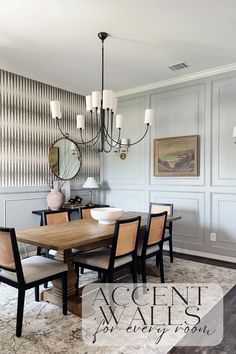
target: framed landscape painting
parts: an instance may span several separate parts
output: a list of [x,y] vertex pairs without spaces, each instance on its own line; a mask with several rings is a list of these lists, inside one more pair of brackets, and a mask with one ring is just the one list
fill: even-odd
[[198,153],[199,135],[192,135],[190,136],[184,136],[167,138],[157,139],[154,140],[154,176],[170,176],[168,177],[177,176],[199,176],[199,158]]

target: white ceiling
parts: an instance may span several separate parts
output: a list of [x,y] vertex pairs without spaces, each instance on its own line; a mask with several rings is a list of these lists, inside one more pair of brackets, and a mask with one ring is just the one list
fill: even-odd
[[[0,68],[4,69],[44,82],[79,93],[86,94],[93,90],[100,89],[101,83],[100,59],[101,53],[100,41],[97,37],[97,32],[106,31],[112,35],[105,41],[106,59],[106,87],[117,91],[196,72],[236,62],[236,0],[230,0],[68,0],[0,0]],[[185,60],[191,67],[178,72],[171,72],[168,66]]]

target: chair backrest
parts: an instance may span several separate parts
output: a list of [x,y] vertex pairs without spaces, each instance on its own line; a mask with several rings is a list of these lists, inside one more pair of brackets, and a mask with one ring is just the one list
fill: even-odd
[[141,218],[140,216],[131,219],[121,220],[116,221],[115,229],[112,242],[111,253],[110,266],[113,266],[115,258],[117,257],[121,257],[129,254],[133,254],[136,250],[137,246],[137,238],[140,226]]
[[146,241],[146,245],[148,246],[156,244],[163,240],[165,232],[165,227],[167,216],[167,211],[164,211],[164,212],[156,214],[150,214],[149,216],[149,220],[147,225],[146,234],[147,232]]
[[87,219],[85,220],[89,219],[92,219],[91,214],[91,212],[90,212],[93,207],[85,207],[80,209],[81,213],[81,219]]
[[173,215],[173,204],[163,203],[156,203],[152,202],[150,203],[149,212],[151,214],[155,214],[160,213],[166,211],[167,211],[168,215]]
[[19,251],[18,247],[14,228],[0,228],[0,268],[4,269],[5,270],[17,273],[18,281],[24,281],[23,273],[22,268]]
[[45,212],[44,213],[44,224],[47,225],[61,224],[66,223],[70,221],[69,212],[67,211],[47,211]]
[[94,208],[100,208],[109,207],[109,205],[101,205],[103,204],[97,205],[96,204],[93,206],[88,206],[81,208],[80,209],[80,215],[81,219],[92,219],[91,213],[91,209]]

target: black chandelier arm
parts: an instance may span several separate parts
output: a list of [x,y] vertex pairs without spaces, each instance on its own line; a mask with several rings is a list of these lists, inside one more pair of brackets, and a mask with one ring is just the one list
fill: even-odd
[[107,131],[107,134],[112,141],[116,143],[116,145],[112,147],[117,147],[115,146],[119,144],[119,146],[129,147],[137,144],[143,140],[147,134],[150,125],[148,123],[146,129],[146,130],[144,134],[140,139],[135,142],[131,144],[125,144],[119,143],[120,136],[120,132],[121,130],[119,127],[119,135],[117,141],[112,138],[109,134]]
[[99,152],[103,152],[108,153],[112,151],[113,146],[106,140],[105,141],[109,147],[109,149],[105,149],[104,144],[103,147],[100,149],[98,149]]
[[78,144],[81,144],[86,145],[93,142],[95,140],[99,137],[101,132],[101,127],[99,130],[95,137],[94,136],[91,140],[85,141],[84,140],[82,134],[82,130],[80,127],[80,135],[82,142],[83,143],[78,142]]
[[146,130],[144,134],[140,139],[135,142],[131,144],[121,144],[119,145],[128,147],[133,146],[137,144],[143,140],[147,134],[148,130],[149,130],[149,126],[150,126],[148,122],[147,125]]
[[[89,144],[93,142],[95,142],[90,146],[92,146],[95,145],[101,133],[102,129],[102,125],[101,124],[100,128],[95,136],[95,138],[94,136],[91,140],[85,141],[84,140],[82,134],[82,128],[80,128],[80,135],[82,142],[83,143],[77,143],[80,144],[89,146],[91,145],[87,145]],[[97,109],[96,112],[95,116],[97,119]],[[91,112],[91,118],[92,116],[92,110]]]
[[[119,143],[121,132],[121,128],[117,128],[119,129],[118,136],[116,140],[114,139],[113,138],[108,132],[106,129],[106,133],[107,137],[109,137],[112,142],[117,143],[114,145],[112,145],[112,147],[116,147],[118,145],[123,145]],[[109,145],[111,146],[110,143]],[[127,144],[126,146],[128,146]]]
[[[85,142],[82,135],[82,129],[80,129],[80,134],[81,140],[82,142],[78,144],[81,144],[87,147],[93,147],[97,142],[100,136],[101,128],[100,129],[97,134],[92,140]],[[94,142],[91,144],[89,143]]]
[[56,117],[56,123],[59,130],[62,135],[65,139],[68,139],[69,137],[69,133],[64,133],[61,128],[59,123],[59,119],[60,118]]

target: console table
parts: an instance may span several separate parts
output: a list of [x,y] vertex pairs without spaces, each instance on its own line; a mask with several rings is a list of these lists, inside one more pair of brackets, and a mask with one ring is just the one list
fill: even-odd
[[[72,207],[64,207],[59,210],[62,211],[68,211],[71,216],[71,213],[76,212],[79,214],[79,218],[81,218],[81,214],[80,210],[85,207],[85,205],[81,205],[77,207],[70,206]],[[42,226],[44,225],[43,214],[45,212],[51,209],[44,209],[42,210],[36,210],[32,211],[32,214],[39,215],[40,217],[40,226]],[[104,207],[109,207],[109,205],[98,204],[94,204],[93,207],[97,208]]]

